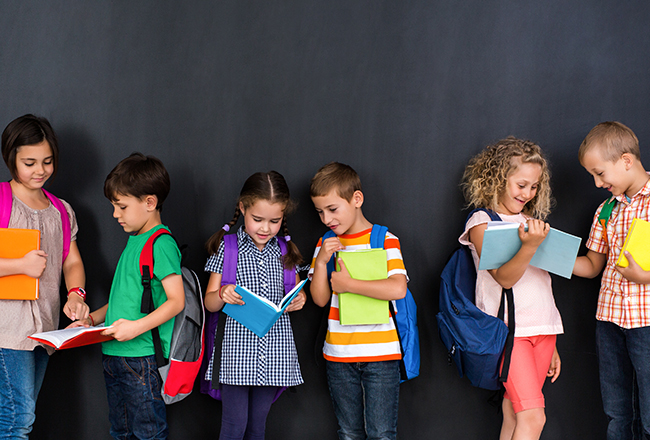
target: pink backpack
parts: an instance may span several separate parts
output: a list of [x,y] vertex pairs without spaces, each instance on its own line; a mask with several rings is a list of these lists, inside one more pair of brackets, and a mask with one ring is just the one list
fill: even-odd
[[[62,262],[64,262],[69,253],[71,237],[70,219],[63,203],[55,196],[44,189],[41,189],[48,198],[54,207],[60,212],[63,237],[63,255]],[[10,220],[12,208],[12,194],[10,182],[0,182],[0,228],[7,228]]]

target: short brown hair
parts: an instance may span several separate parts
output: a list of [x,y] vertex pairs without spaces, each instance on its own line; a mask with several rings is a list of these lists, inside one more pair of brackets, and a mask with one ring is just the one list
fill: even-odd
[[45,140],[49,144],[52,151],[53,159],[53,178],[58,168],[58,143],[56,135],[52,127],[46,118],[35,116],[31,114],[27,114],[15,119],[9,123],[3,132],[1,140],[2,146],[2,156],[14,180],[18,181],[16,162],[16,155],[19,148],[23,146],[39,144]]
[[310,197],[315,197],[324,196],[334,189],[336,189],[338,195],[349,202],[352,198],[354,193],[362,190],[360,178],[356,171],[350,166],[336,162],[332,162],[319,169],[311,181],[310,190]]
[[628,153],[634,155],[637,159],[641,159],[638,139],[634,133],[630,128],[619,122],[613,121],[607,121],[596,125],[587,135],[581,144],[579,150],[579,159],[581,164],[586,153],[595,147],[598,147],[604,160],[615,162],[619,160],[623,154]]
[[157,158],[153,156],[146,156],[141,153],[137,152],[124,159],[110,172],[105,181],[104,186],[104,195],[112,202],[117,201],[118,195],[131,196],[140,199],[148,195],[155,195],[157,198],[157,204],[156,209],[161,212],[163,204],[170,190],[170,178],[162,162]]

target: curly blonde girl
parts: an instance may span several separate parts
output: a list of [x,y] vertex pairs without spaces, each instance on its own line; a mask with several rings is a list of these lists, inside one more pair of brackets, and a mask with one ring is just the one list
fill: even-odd
[[521,164],[527,163],[537,164],[541,166],[541,173],[536,194],[524,207],[522,213],[544,221],[550,212],[552,201],[550,185],[550,170],[540,147],[535,143],[510,136],[486,147],[482,152],[472,158],[465,169],[461,185],[468,206],[474,208],[486,208],[496,211],[498,206],[500,197],[506,192],[507,178],[515,172]]

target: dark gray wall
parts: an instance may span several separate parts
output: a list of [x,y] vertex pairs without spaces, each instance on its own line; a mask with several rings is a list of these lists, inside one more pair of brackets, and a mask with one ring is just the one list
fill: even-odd
[[[644,151],[650,135],[648,2],[584,1],[336,1],[103,1],[1,1],[0,6],[0,126],[30,111],[48,117],[61,138],[61,169],[49,189],[73,204],[80,222],[79,245],[87,267],[89,299],[93,309],[106,303],[113,269],[127,237],[111,216],[111,207],[101,191],[105,176],[119,160],[136,150],[161,157],[170,172],[173,188],[162,215],[180,241],[191,245],[190,265],[200,271],[205,260],[203,241],[232,216],[234,201],[245,178],[253,172],[274,169],[283,173],[301,206],[289,222],[293,238],[308,258],[323,230],[308,197],[308,181],[320,165],[335,160],[351,164],[361,174],[366,196],[364,211],[369,220],[386,224],[400,237],[413,292],[418,302],[422,350],[422,377],[401,386],[399,431],[402,439],[462,439],[497,438],[501,417],[485,401],[487,393],[473,388],[448,365],[436,328],[439,274],[460,233],[465,215],[458,183],[467,160],[487,144],[510,134],[538,141],[551,159],[556,208],[549,221],[555,226],[586,238],[593,212],[606,194],[598,189],[577,161],[577,148],[590,127],[604,120],[620,120],[636,131]],[[559,382],[545,387],[548,421],[542,439],[603,439],[605,422],[600,403],[593,332],[598,280],[554,279],[555,296],[567,331],[558,341],[564,367]],[[98,346],[55,353],[40,397],[33,439],[108,438],[107,408]],[[336,428],[322,368],[314,362],[313,343],[321,312],[312,302],[292,316],[305,382],[295,394],[286,393],[272,408],[268,424],[268,439],[334,439]],[[197,393],[168,409],[172,438],[217,438],[221,405]]]

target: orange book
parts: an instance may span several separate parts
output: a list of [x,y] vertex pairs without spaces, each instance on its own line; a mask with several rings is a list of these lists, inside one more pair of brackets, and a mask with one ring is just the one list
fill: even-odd
[[[21,258],[30,251],[40,249],[40,231],[32,229],[0,228],[0,258]],[[28,276],[20,274],[0,277],[0,299],[21,300],[34,300],[39,298],[39,280]]]

